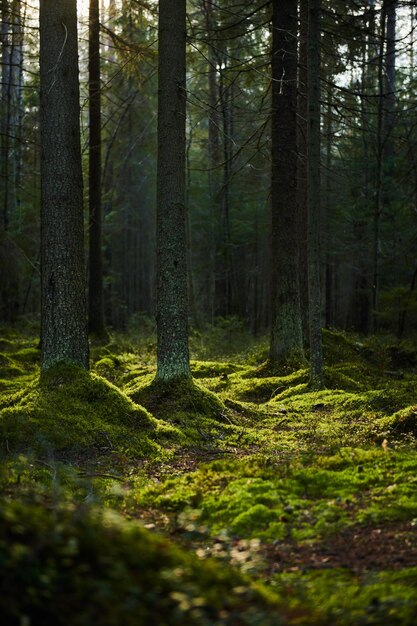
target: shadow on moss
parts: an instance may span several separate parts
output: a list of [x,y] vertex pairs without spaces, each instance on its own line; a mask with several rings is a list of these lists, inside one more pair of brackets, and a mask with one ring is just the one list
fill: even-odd
[[43,503],[3,501],[0,507],[0,560],[2,564],[0,614],[6,624],[47,624],[81,626],[96,623],[102,626],[144,626],[148,624],[206,626],[217,624],[250,626],[256,624],[271,626],[283,624],[276,596],[238,573],[208,560],[202,561],[133,523],[128,523],[111,511],[101,512],[86,506],[82,507],[43,506]]

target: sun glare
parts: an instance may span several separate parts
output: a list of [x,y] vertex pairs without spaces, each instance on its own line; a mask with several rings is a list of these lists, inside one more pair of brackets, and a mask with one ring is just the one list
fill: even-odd
[[[78,13],[80,16],[84,16],[88,15],[89,0],[77,0]],[[106,0],[99,0],[100,10],[103,5],[107,7],[108,1]]]

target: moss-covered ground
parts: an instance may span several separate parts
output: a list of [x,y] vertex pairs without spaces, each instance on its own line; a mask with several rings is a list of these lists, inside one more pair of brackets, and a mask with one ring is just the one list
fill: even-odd
[[214,329],[192,336],[194,384],[166,394],[152,385],[155,369],[154,337],[112,336],[109,344],[91,347],[92,373],[63,368],[40,380],[38,342],[33,331],[4,329],[0,341],[0,487],[0,615],[3,623],[20,625],[67,624],[202,625],[416,625],[417,617],[417,346],[411,342],[399,344],[388,337],[362,338],[343,333],[324,331],[325,389],[311,392],[306,368],[274,377],[265,365],[266,342],[252,340],[236,322],[224,322]]

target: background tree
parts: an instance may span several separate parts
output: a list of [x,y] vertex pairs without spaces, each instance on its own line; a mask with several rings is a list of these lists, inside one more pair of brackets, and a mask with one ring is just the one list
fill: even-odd
[[89,317],[89,332],[99,339],[107,339],[104,318],[103,281],[102,244],[102,199],[101,176],[101,95],[100,72],[100,21],[99,0],[90,0],[89,11],[89,64],[88,68],[89,76],[89,287],[88,291]]
[[[320,275],[322,284],[321,313],[328,326],[371,332],[373,318],[374,250],[378,250],[378,308],[375,318],[377,329],[407,335],[414,333],[417,305],[413,277],[415,266],[416,130],[414,60],[415,12],[407,1],[395,2],[395,21],[391,3],[366,0],[323,0],[321,28],[321,135],[322,191]],[[189,224],[188,253],[194,297],[192,323],[197,319],[203,329],[208,325],[268,334],[271,325],[270,286],[269,206],[271,185],[270,56],[272,41],[271,2],[190,0],[188,7],[187,86],[187,197]],[[155,308],[156,187],[157,3],[103,1],[101,83],[102,189],[105,317],[110,329],[152,331]],[[2,217],[7,203],[7,233],[2,229],[0,288],[9,285],[0,298],[3,320],[17,314],[39,319],[39,224],[40,191],[38,35],[36,6],[22,0],[2,4],[8,15],[6,45],[2,47],[2,151],[0,197]],[[83,154],[84,175],[88,180],[88,19],[82,4],[80,18],[80,55]],[[305,1],[299,3],[299,104],[305,103],[306,37]],[[302,316],[306,320],[306,227],[307,219],[300,219]],[[305,128],[306,110],[299,106],[299,183],[306,181]],[[381,188],[378,244],[377,248],[374,225],[378,180]],[[306,207],[305,185],[299,184],[300,211]],[[12,66],[16,76],[9,80],[11,50],[19,51]],[[394,70],[394,89],[389,88],[388,75]],[[8,93],[12,102],[7,115]]]
[[320,250],[320,220],[321,198],[320,170],[320,20],[321,0],[309,0],[308,11],[308,44],[307,99],[308,108],[307,127],[307,155],[308,159],[307,170],[308,212],[308,261],[309,315],[310,381],[313,387],[321,387],[323,383],[323,366],[321,329],[322,325],[321,318]]
[[304,360],[300,300],[300,285],[298,267],[297,172],[297,1],[285,2],[273,1],[272,6],[272,84],[271,143],[272,151],[271,194],[271,290],[272,294],[271,317],[270,360],[273,367],[288,363],[299,364]]
[[21,157],[22,86],[23,74],[23,26],[24,18],[21,0],[3,1],[0,6],[1,22],[1,65],[0,138],[0,179],[1,183],[0,196],[2,218],[0,228],[0,319],[12,323],[16,321],[19,310],[19,254],[11,235],[13,222],[20,205]]

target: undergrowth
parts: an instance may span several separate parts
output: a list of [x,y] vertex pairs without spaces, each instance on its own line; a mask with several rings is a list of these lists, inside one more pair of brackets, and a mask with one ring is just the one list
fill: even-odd
[[[0,341],[0,435],[2,443],[2,499],[0,507],[0,556],[4,622],[14,624],[70,623],[75,624],[172,624],[325,625],[414,625],[417,612],[415,529],[417,525],[416,477],[417,473],[417,346],[379,337],[366,339],[346,333],[324,330],[325,389],[311,391],[306,368],[275,377],[265,366],[266,341],[254,341],[237,320],[224,320],[215,327],[192,335],[192,380],[187,389],[155,386],[155,344],[153,334],[113,335],[107,345],[92,345],[92,373],[66,368],[40,380],[37,338],[29,333],[7,332]],[[370,548],[361,557],[361,545]]]

